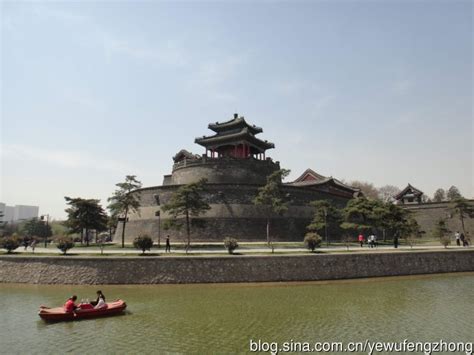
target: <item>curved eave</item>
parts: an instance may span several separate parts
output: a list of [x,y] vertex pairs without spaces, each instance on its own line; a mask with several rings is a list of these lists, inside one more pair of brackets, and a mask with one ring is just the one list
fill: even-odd
[[359,190],[351,187],[340,182],[333,178],[328,178],[324,180],[318,180],[306,181],[287,183],[286,185],[298,187],[318,187],[327,185],[331,185],[344,190],[351,193],[355,193],[359,191]]
[[423,194],[423,192],[414,187],[410,184],[408,184],[401,192],[394,196],[393,197],[394,199],[399,200],[411,189],[413,194],[416,196],[424,195]]
[[232,144],[238,143],[239,141],[243,141],[248,142],[259,148],[264,150],[269,149],[275,148],[274,144],[270,142],[266,142],[259,139],[255,137],[251,134],[245,129],[240,132],[234,134],[224,135],[223,136],[217,135],[209,137],[201,137],[195,139],[195,143],[201,145],[205,147],[209,147],[214,146],[223,145],[227,143]]
[[262,133],[263,129],[254,125],[249,125],[242,116],[238,118],[235,118],[226,122],[221,123],[217,122],[213,125],[212,123],[208,125],[208,128],[217,133],[219,133],[228,130],[239,128],[246,128],[254,134]]

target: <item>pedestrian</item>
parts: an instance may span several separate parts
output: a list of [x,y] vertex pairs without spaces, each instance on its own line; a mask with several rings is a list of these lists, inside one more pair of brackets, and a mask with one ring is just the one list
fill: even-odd
[[363,247],[364,239],[364,237],[362,233],[360,235],[359,233],[358,240],[360,244],[360,247]]
[[395,235],[393,240],[394,246],[394,248],[398,248],[399,242],[398,236],[396,235]]
[[22,241],[24,248],[25,252],[26,251],[29,243],[28,237],[27,239],[26,235],[23,239],[23,243]]
[[377,247],[377,239],[376,235],[373,235],[373,246],[376,247]]
[[165,252],[171,252],[171,248],[170,243],[169,235],[167,235],[166,240]]
[[462,243],[463,248],[464,247],[468,246],[468,243],[464,235],[464,233],[461,233],[460,235],[460,239]]
[[33,254],[34,253],[36,244],[36,239],[33,239],[31,242],[30,246],[32,250]]
[[460,240],[460,235],[459,231],[456,231],[455,234],[456,245],[459,246],[461,245]]
[[368,238],[368,243],[370,248],[373,248],[374,246],[374,239],[375,237],[372,233]]

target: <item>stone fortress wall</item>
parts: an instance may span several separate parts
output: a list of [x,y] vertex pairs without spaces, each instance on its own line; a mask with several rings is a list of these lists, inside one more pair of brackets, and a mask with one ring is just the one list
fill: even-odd
[[0,256],[0,283],[56,284],[167,284],[192,283],[272,282],[310,281],[376,277],[474,271],[474,250],[470,249],[461,251],[370,253],[332,254],[296,256],[236,256],[214,257],[131,257],[123,258],[101,257],[46,257]]
[[[266,224],[267,212],[265,207],[253,205],[253,201],[261,185],[241,184],[208,184],[203,196],[211,206],[211,210],[197,220],[204,221],[203,227],[197,227],[192,230],[192,240],[221,242],[225,237],[233,237],[241,241],[264,241],[266,237]],[[319,191],[286,186],[282,190],[292,202],[284,217],[275,217],[271,219],[271,232],[275,241],[302,241],[308,225],[312,219],[313,209],[308,203],[314,200],[328,199],[338,206],[343,207],[347,200]],[[156,241],[160,233],[162,240],[169,233],[171,241],[183,241],[185,231],[163,230],[163,226],[170,216],[161,210],[159,219],[154,213],[161,208],[157,204],[156,199],[157,195],[161,205],[166,204],[179,186],[172,185],[147,188],[141,190],[141,202],[140,215],[132,213],[126,226],[126,241],[132,241],[138,234],[147,233]],[[116,240],[120,240],[121,225],[117,229]]]
[[204,156],[198,160],[184,160],[174,164],[171,179],[165,180],[163,185],[167,184],[174,185],[187,184],[195,182],[202,178],[206,178],[208,182],[212,184],[219,183],[249,184],[257,184],[264,185],[268,176],[281,168],[279,162],[274,162],[270,159],[264,160],[249,159],[219,158],[211,158]]
[[[450,202],[432,202],[430,203],[403,205],[401,207],[405,208],[413,213],[413,217],[416,219],[420,226],[422,231],[424,231],[426,236],[430,237],[437,223],[440,219],[444,219],[446,221],[446,225],[452,234],[456,231],[462,232],[462,225],[459,216],[453,212],[454,203]],[[465,229],[471,237],[471,242],[474,242],[474,218],[465,218],[464,223]],[[469,203],[474,207],[474,200],[469,200]]]

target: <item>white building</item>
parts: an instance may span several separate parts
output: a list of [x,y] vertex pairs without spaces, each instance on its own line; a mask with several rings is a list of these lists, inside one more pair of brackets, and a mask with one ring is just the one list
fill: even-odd
[[39,206],[15,205],[14,207],[8,206],[4,203],[0,203],[0,210],[3,215],[0,219],[3,222],[13,222],[21,220],[25,220],[38,217],[39,210]]

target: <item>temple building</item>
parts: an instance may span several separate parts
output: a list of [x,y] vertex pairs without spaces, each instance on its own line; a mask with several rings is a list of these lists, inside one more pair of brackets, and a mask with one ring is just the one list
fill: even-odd
[[423,192],[412,186],[412,185],[408,184],[401,192],[394,196],[393,197],[395,201],[396,204],[400,204],[404,205],[411,204],[418,204],[422,203],[422,200]]
[[[194,142],[204,148],[202,156],[182,149],[174,156],[171,174],[165,175],[161,186],[147,187],[135,191],[141,195],[141,205],[139,213],[130,215],[129,221],[126,225],[126,239],[130,241],[143,232],[149,234],[155,240],[169,234],[171,241],[183,241],[184,230],[163,230],[162,225],[170,217],[161,209],[180,186],[205,178],[207,182],[203,196],[212,208],[197,219],[201,222],[199,228],[193,228],[192,241],[221,241],[226,237],[232,237],[242,241],[263,241],[266,237],[266,228],[267,210],[265,206],[256,206],[253,202],[259,188],[266,184],[267,176],[280,169],[280,163],[268,156],[267,150],[275,148],[274,144],[256,136],[264,132],[262,128],[247,123],[244,118],[235,113],[231,121],[211,123],[207,126],[215,134],[196,138]],[[302,241],[314,213],[313,208],[309,205],[310,201],[325,199],[340,207],[344,207],[348,200],[359,195],[360,191],[347,185],[332,177],[326,177],[308,169],[294,182],[281,183],[281,189],[290,202],[288,210],[283,216],[273,216],[272,221],[272,235],[274,240],[289,241]]]

